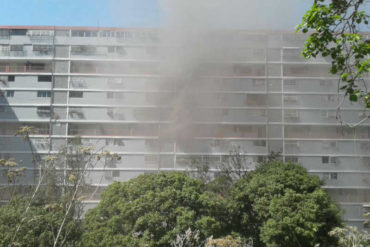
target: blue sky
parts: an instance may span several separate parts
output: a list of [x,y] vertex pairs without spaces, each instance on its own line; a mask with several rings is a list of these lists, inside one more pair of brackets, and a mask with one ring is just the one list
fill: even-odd
[[2,12],[0,16],[0,25],[32,25],[81,26],[138,27],[154,27],[159,25],[161,12],[158,5],[157,0],[0,0]]
[[[0,16],[0,26],[9,25],[31,25],[64,26],[89,26],[112,27],[157,27],[164,23],[164,17],[166,12],[162,10],[160,2],[168,2],[177,4],[187,2],[196,8],[198,4],[206,2],[206,0],[0,0],[1,4],[2,12]],[[231,12],[239,9],[233,7],[232,2],[238,3],[242,2],[244,7],[240,8],[239,13],[234,14],[230,14],[230,11],[224,11],[223,16],[224,22],[229,25],[231,17],[235,19],[235,27],[239,23],[247,23],[251,24],[245,28],[252,26],[255,28],[292,29],[300,22],[302,16],[314,0],[222,0],[230,5]],[[213,14],[218,17],[209,19],[212,21],[222,19],[222,14]],[[206,8],[204,9],[212,14],[212,10]],[[192,25],[196,25],[195,21],[190,21]],[[221,0],[207,0],[216,2]]]

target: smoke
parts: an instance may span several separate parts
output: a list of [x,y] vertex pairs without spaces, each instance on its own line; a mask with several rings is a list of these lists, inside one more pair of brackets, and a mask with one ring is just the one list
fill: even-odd
[[159,0],[160,6],[163,11],[163,25],[166,27],[180,28],[201,29],[234,29],[257,30],[271,30],[275,29],[284,30],[292,30],[299,23],[302,16],[308,8],[313,2],[313,0]]
[[[230,76],[235,76],[239,73],[248,75],[246,67],[235,65],[230,62],[237,60],[244,62],[240,53],[245,53],[245,60],[247,60],[248,52],[245,46],[265,48],[267,44],[248,39],[248,34],[244,30],[271,30],[275,28],[292,30],[298,22],[291,20],[296,20],[297,11],[291,11],[298,8],[298,4],[304,1],[290,0],[167,0],[161,0],[160,5],[163,11],[164,17],[163,25],[160,32],[160,39],[163,47],[161,73],[165,81],[164,85],[171,83],[175,85],[176,95],[171,99],[161,99],[163,103],[172,106],[171,120],[173,125],[160,133],[165,138],[174,138],[185,145],[191,138],[200,134],[205,135],[202,123],[210,121],[205,114],[212,111],[201,111],[202,108],[220,107],[225,106],[225,101],[221,98],[227,98],[231,95],[222,95],[216,91],[233,91],[225,85],[222,80]],[[222,117],[218,115],[211,120],[220,122]],[[209,131],[210,137],[220,131]],[[251,75],[262,74],[258,71],[252,71]],[[229,65],[224,63],[229,61]],[[264,70],[261,66],[260,70]]]

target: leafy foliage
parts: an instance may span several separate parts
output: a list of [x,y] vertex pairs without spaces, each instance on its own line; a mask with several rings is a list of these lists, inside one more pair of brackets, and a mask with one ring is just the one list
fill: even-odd
[[[28,211],[27,215],[24,215],[29,200],[17,198],[19,199],[14,199],[5,206],[0,207],[0,246],[13,246],[32,247],[36,246],[45,247],[53,246],[58,229],[65,215],[65,210],[59,203],[43,204],[32,204]],[[67,219],[57,246],[78,246],[80,231],[79,222],[73,219],[73,211],[67,215]],[[18,226],[20,221],[24,221],[22,227],[16,232]],[[14,238],[15,232],[16,234],[16,238]]]
[[370,244],[370,234],[365,231],[360,231],[355,227],[347,227],[345,228],[336,228],[329,233],[331,236],[335,236],[339,238],[338,245],[340,247],[362,247],[369,246]]
[[327,234],[333,227],[341,225],[340,212],[336,205],[331,200],[327,193],[322,189],[320,180],[315,176],[308,175],[306,170],[300,166],[295,164],[285,164],[278,161],[273,161],[261,165],[254,171],[250,173],[244,178],[238,181],[233,187],[231,193],[232,197],[231,200],[237,205],[238,209],[237,218],[240,219],[238,224],[239,232],[248,238],[250,233],[255,246],[266,246],[271,247],[280,246],[293,247],[300,246],[304,247],[313,246],[317,243],[322,244],[319,246],[328,246],[336,240]]
[[369,16],[361,9],[367,2],[363,0],[337,0],[335,1],[315,0],[311,8],[305,14],[302,22],[297,28],[304,33],[313,31],[305,43],[305,47],[303,51],[304,57],[308,58],[320,55],[324,57],[330,57],[332,61],[330,72],[334,74],[339,74],[343,83],[340,89],[345,91],[351,101],[362,101],[366,108],[370,108],[370,94],[367,90],[364,78],[370,71],[370,61],[369,57],[370,51],[370,42],[367,36],[359,32],[361,26],[369,24]]
[[250,245],[247,245],[245,240],[244,240],[239,237],[235,238],[229,235],[223,238],[216,239],[212,239],[208,240],[205,246],[206,247],[245,247]]
[[177,235],[182,233],[189,229],[196,229],[200,231],[199,239],[204,240],[208,235],[220,236],[225,230],[228,214],[223,200],[214,194],[206,191],[203,183],[199,180],[192,179],[183,173],[172,172],[147,175],[143,175],[124,183],[115,183],[109,186],[103,194],[102,199],[98,206],[87,213],[84,223],[85,232],[82,239],[84,246],[169,246],[175,240]]

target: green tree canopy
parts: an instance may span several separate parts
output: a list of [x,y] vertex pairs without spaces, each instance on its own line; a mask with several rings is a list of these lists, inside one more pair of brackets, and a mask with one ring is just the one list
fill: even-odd
[[[8,203],[7,205],[0,207],[0,246],[9,246],[16,247],[20,246],[25,247],[48,247],[53,246],[55,238],[62,221],[65,216],[65,209],[59,203],[43,204],[31,204],[25,216],[25,214],[29,199],[23,198],[24,199],[15,198]],[[78,246],[80,234],[81,234],[79,224],[81,223],[73,218],[73,211],[67,216],[65,226],[61,234],[62,237],[59,240],[57,246],[73,247]]]
[[290,247],[302,246],[303,247],[311,247],[318,243],[322,246],[329,246],[335,239],[329,236],[328,233],[333,227],[341,225],[340,212],[338,208],[331,200],[329,196],[321,187],[321,183],[318,177],[309,175],[303,167],[295,164],[285,164],[278,161],[274,161],[262,164],[254,171],[250,173],[244,178],[238,181],[233,187],[231,193],[231,200],[236,203],[239,211],[236,215],[240,219],[239,224],[240,233],[247,237],[252,237],[254,241],[254,246],[262,246],[275,247],[279,246]]
[[199,180],[192,179],[183,173],[172,172],[147,175],[142,175],[127,182],[119,183],[114,183],[107,188],[102,195],[102,199],[98,206],[88,212],[84,221],[85,232],[82,238],[82,242],[84,246],[164,246],[168,247],[178,234],[183,233],[188,229],[196,229],[200,231],[200,238],[204,239],[209,236],[220,236],[225,230],[228,214],[225,208],[225,202],[218,196],[205,190],[205,185]]
[[305,14],[302,22],[297,28],[304,33],[311,32],[305,43],[303,54],[306,58],[315,57],[318,55],[325,57],[330,57],[332,61],[330,72],[334,74],[339,74],[342,82],[340,89],[345,91],[351,101],[361,101],[366,108],[370,108],[370,94],[367,89],[368,83],[363,79],[370,73],[370,62],[369,58],[370,50],[370,41],[367,34],[360,33],[360,30],[368,25],[368,21],[369,17],[364,10],[367,1],[363,0],[333,0],[329,1],[323,0],[315,0],[312,6]]

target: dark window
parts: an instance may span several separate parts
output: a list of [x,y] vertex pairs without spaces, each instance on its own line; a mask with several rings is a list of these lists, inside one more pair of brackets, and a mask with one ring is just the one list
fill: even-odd
[[16,35],[23,36],[27,34],[27,30],[25,29],[12,29],[11,31],[11,35]]
[[327,156],[322,156],[322,163],[326,164],[329,163],[329,157]]
[[79,30],[72,30],[72,37],[97,37],[98,32],[96,31]]
[[51,97],[51,91],[37,91],[37,97]]
[[9,83],[10,82],[14,82],[15,80],[15,76],[13,75],[9,75],[8,78]]
[[46,117],[50,116],[51,108],[50,106],[41,106],[37,107],[37,114],[41,117]]
[[338,173],[330,173],[330,179],[333,180],[337,180],[338,176]]
[[124,146],[124,142],[120,139],[114,139],[113,144],[116,146]]
[[83,92],[81,91],[73,91],[69,92],[69,97],[72,98],[82,98],[83,96]]
[[10,45],[10,51],[23,51],[23,45]]
[[13,90],[10,90],[6,91],[6,97],[14,97],[14,91]]
[[51,82],[52,80],[52,76],[48,75],[40,75],[42,76],[38,76],[38,82]]

